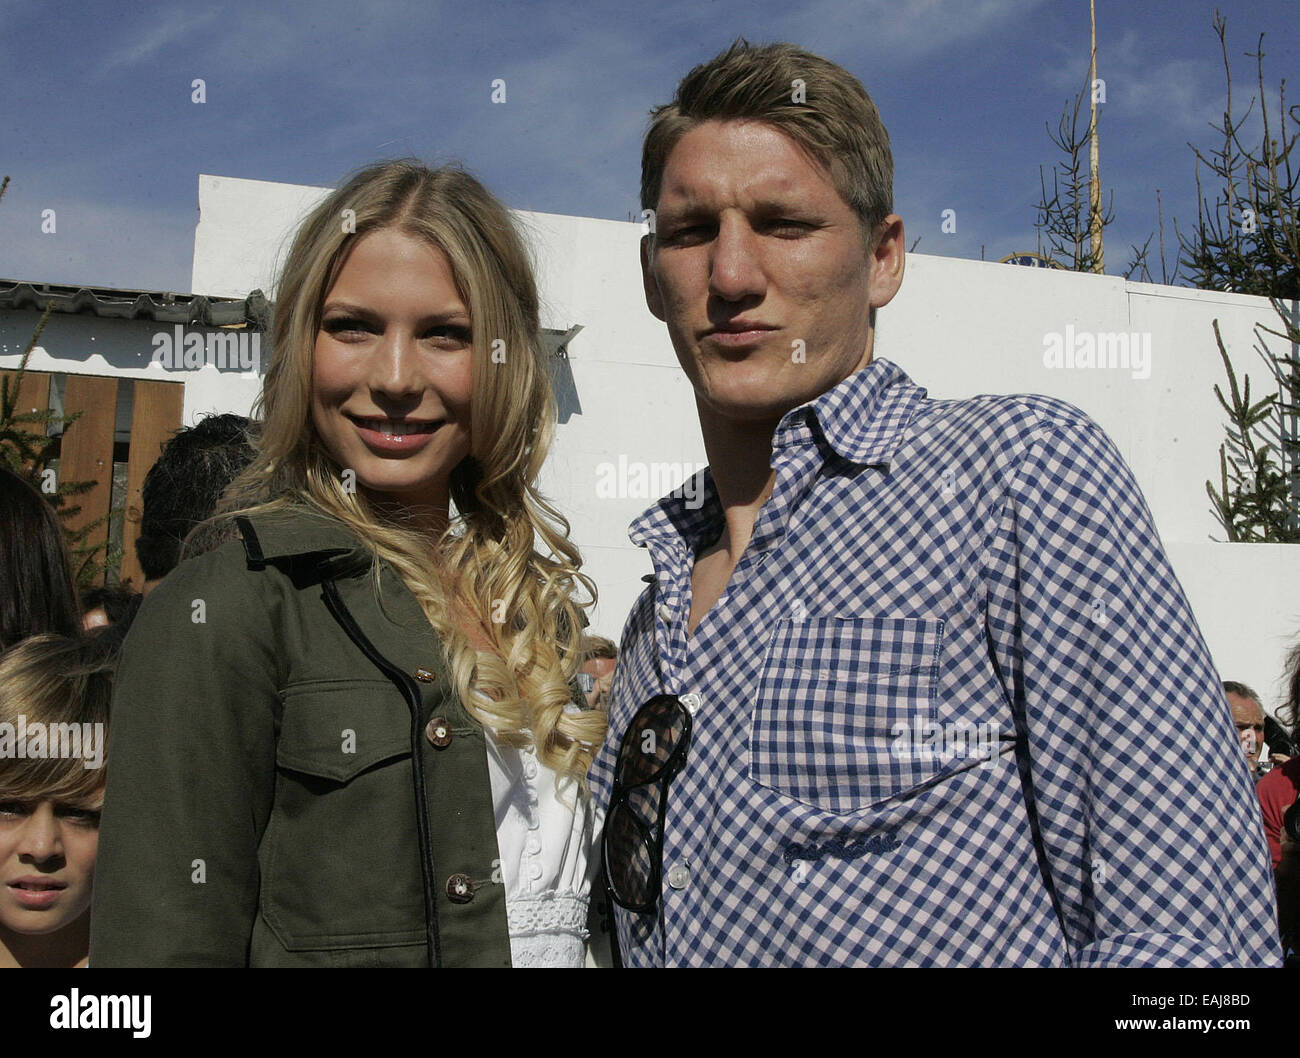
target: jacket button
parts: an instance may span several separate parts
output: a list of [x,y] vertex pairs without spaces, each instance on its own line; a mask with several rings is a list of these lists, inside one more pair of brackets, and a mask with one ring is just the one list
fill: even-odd
[[441,717],[434,717],[428,722],[425,733],[428,741],[438,748],[445,748],[452,740],[452,731],[446,719]]
[[420,682],[427,683],[434,682],[436,677],[432,672],[420,666],[414,674],[415,679]]
[[470,902],[474,897],[474,893],[472,881],[468,875],[459,873],[451,876],[446,882],[446,893],[449,900],[454,903],[461,904]]

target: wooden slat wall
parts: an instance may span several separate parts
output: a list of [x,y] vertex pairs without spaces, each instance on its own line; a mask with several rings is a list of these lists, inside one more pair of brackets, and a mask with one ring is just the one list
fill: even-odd
[[130,578],[132,590],[140,591],[146,579],[136,556],[135,542],[139,535],[142,509],[142,489],[146,475],[159,457],[162,445],[181,427],[185,384],[177,382],[138,381],[134,382],[134,396],[129,454],[128,477],[122,539],[123,553],[119,580],[124,583]]
[[[79,496],[69,498],[69,504],[81,507],[77,515],[66,520],[65,524],[74,531],[108,513],[111,497],[113,441],[115,427],[117,378],[69,374],[67,378],[64,402],[66,415],[82,410],[81,418],[66,428],[62,442],[60,482],[90,481],[95,487]],[[108,539],[108,525],[106,521],[94,534],[94,542]],[[96,584],[103,584],[102,574],[94,580]],[[96,557],[102,560],[102,552]]]
[[[51,380],[49,373],[24,372],[22,384],[19,390],[16,413],[23,414],[35,411],[44,411],[48,409]],[[43,434],[45,428],[37,424],[27,424],[20,428],[29,433]],[[0,377],[9,380],[10,386],[17,373],[10,371],[1,371]]]
[[[81,512],[64,523],[74,530],[108,513],[111,496],[113,443],[116,421],[117,378],[69,374],[63,403],[66,415],[82,410],[83,416],[67,428],[62,444],[60,481],[93,481],[97,487],[81,496],[69,498],[68,503],[81,506]],[[145,579],[136,557],[135,542],[139,534],[144,479],[160,454],[161,447],[182,426],[184,383],[135,380],[122,542],[123,550],[119,580],[139,591]],[[16,410],[21,413],[49,408],[52,375],[41,372],[25,372]],[[23,428],[34,433],[43,432],[43,427],[33,424]],[[12,379],[16,372],[2,371],[0,377]],[[109,529],[106,522],[101,535],[106,541]]]

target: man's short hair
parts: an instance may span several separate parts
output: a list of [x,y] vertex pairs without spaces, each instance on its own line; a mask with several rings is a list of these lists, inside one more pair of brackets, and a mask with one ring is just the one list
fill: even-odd
[[250,423],[246,417],[230,414],[207,416],[194,427],[180,429],[164,447],[161,456],[147,474],[142,491],[142,517],[135,551],[147,580],[160,580],[178,564],[184,539],[197,524],[212,516],[222,492],[250,463],[254,454],[247,433]]
[[605,637],[593,634],[584,634],[581,643],[584,663],[596,659],[607,659],[616,660],[618,656],[618,648],[611,640]]
[[721,54],[691,70],[678,85],[673,102],[653,109],[642,152],[641,208],[657,209],[667,159],[681,136],[700,123],[711,120],[756,120],[769,124],[788,136],[826,170],[843,200],[858,214],[867,242],[873,246],[878,225],[893,211],[892,189],[893,163],[888,136],[876,107],[860,82],[841,66],[786,42],[755,46],[740,38]]
[[1262,702],[1258,694],[1249,687],[1242,683],[1235,681],[1223,681],[1223,687],[1225,694],[1231,693],[1243,698],[1252,700],[1262,708]]

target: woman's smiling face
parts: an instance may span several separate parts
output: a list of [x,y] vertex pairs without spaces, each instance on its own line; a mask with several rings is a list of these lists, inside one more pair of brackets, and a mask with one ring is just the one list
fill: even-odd
[[324,301],[314,350],[311,415],[320,438],[343,472],[353,470],[357,486],[409,509],[447,512],[451,472],[470,452],[470,411],[472,391],[472,320],[456,286],[450,262],[443,251],[404,232],[387,227],[362,236],[352,248]]

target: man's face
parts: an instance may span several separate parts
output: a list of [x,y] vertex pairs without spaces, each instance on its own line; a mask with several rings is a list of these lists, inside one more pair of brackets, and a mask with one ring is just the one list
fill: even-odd
[[1251,767],[1258,761],[1263,747],[1264,714],[1260,705],[1252,699],[1244,697],[1233,692],[1227,692],[1226,696],[1231,708],[1234,721],[1243,750]]
[[887,219],[874,249],[867,247],[857,214],[842,198],[825,171],[784,134],[766,123],[751,121],[706,121],[684,134],[669,155],[663,175],[653,237],[643,241],[642,266],[648,307],[667,324],[677,355],[695,389],[702,413],[726,419],[775,422],[787,411],[826,392],[871,360],[870,310],[888,303],[901,283],[904,257],[902,223],[895,215]]
[[616,665],[615,659],[598,657],[589,659],[583,663],[581,671],[591,676],[593,680],[593,686],[592,690],[585,692],[589,708],[594,708],[607,697]]

